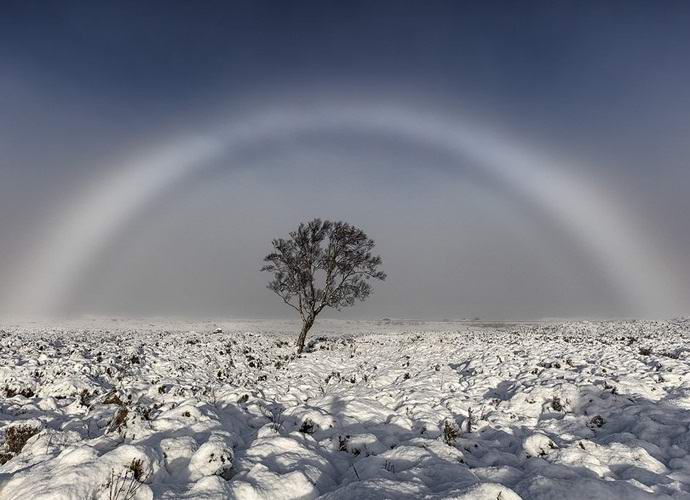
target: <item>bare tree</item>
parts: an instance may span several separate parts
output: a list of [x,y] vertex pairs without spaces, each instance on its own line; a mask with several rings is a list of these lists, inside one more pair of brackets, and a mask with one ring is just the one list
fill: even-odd
[[267,264],[261,270],[273,273],[273,279],[267,286],[299,313],[303,324],[297,343],[297,352],[302,353],[307,334],[319,313],[327,306],[338,310],[353,305],[356,300],[365,300],[371,292],[370,278],[384,280],[387,275],[378,269],[382,262],[381,257],[372,255],[374,243],[362,230],[344,222],[323,221],[315,219],[307,223],[301,223],[296,231],[291,232],[288,239],[279,238],[272,241],[274,251],[263,259]]

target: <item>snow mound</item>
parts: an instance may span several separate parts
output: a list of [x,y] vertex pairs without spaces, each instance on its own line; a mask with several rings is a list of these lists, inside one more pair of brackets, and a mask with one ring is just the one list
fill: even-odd
[[629,321],[480,324],[475,322],[321,322],[305,355],[293,355],[294,324],[274,322],[196,323],[90,319],[58,327],[38,324],[1,325],[0,334],[0,497],[4,500],[37,499],[130,498],[134,500],[216,498],[261,499],[571,499],[588,498],[607,499],[690,498],[690,323],[686,320],[655,322]]

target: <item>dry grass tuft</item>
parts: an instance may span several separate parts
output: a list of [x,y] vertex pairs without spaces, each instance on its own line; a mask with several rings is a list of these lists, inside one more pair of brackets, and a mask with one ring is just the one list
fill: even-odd
[[40,431],[40,428],[26,424],[10,426],[6,431],[5,438],[5,446],[8,452],[15,455],[19,454],[29,439]]

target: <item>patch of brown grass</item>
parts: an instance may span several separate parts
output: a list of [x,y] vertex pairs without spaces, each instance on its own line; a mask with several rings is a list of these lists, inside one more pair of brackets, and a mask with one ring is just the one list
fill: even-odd
[[27,424],[22,424],[9,427],[5,433],[5,446],[8,452],[15,455],[21,452],[27,441],[33,436],[39,432],[40,428]]

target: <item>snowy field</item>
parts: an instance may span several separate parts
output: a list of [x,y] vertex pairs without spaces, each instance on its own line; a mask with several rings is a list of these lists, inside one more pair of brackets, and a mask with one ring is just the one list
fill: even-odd
[[296,324],[276,322],[213,322],[131,321],[98,319],[56,326],[0,323],[0,495],[1,499],[228,498],[295,499],[470,498],[475,499],[690,498],[690,321],[510,324],[320,321],[313,331],[309,351],[300,357],[293,356]]

